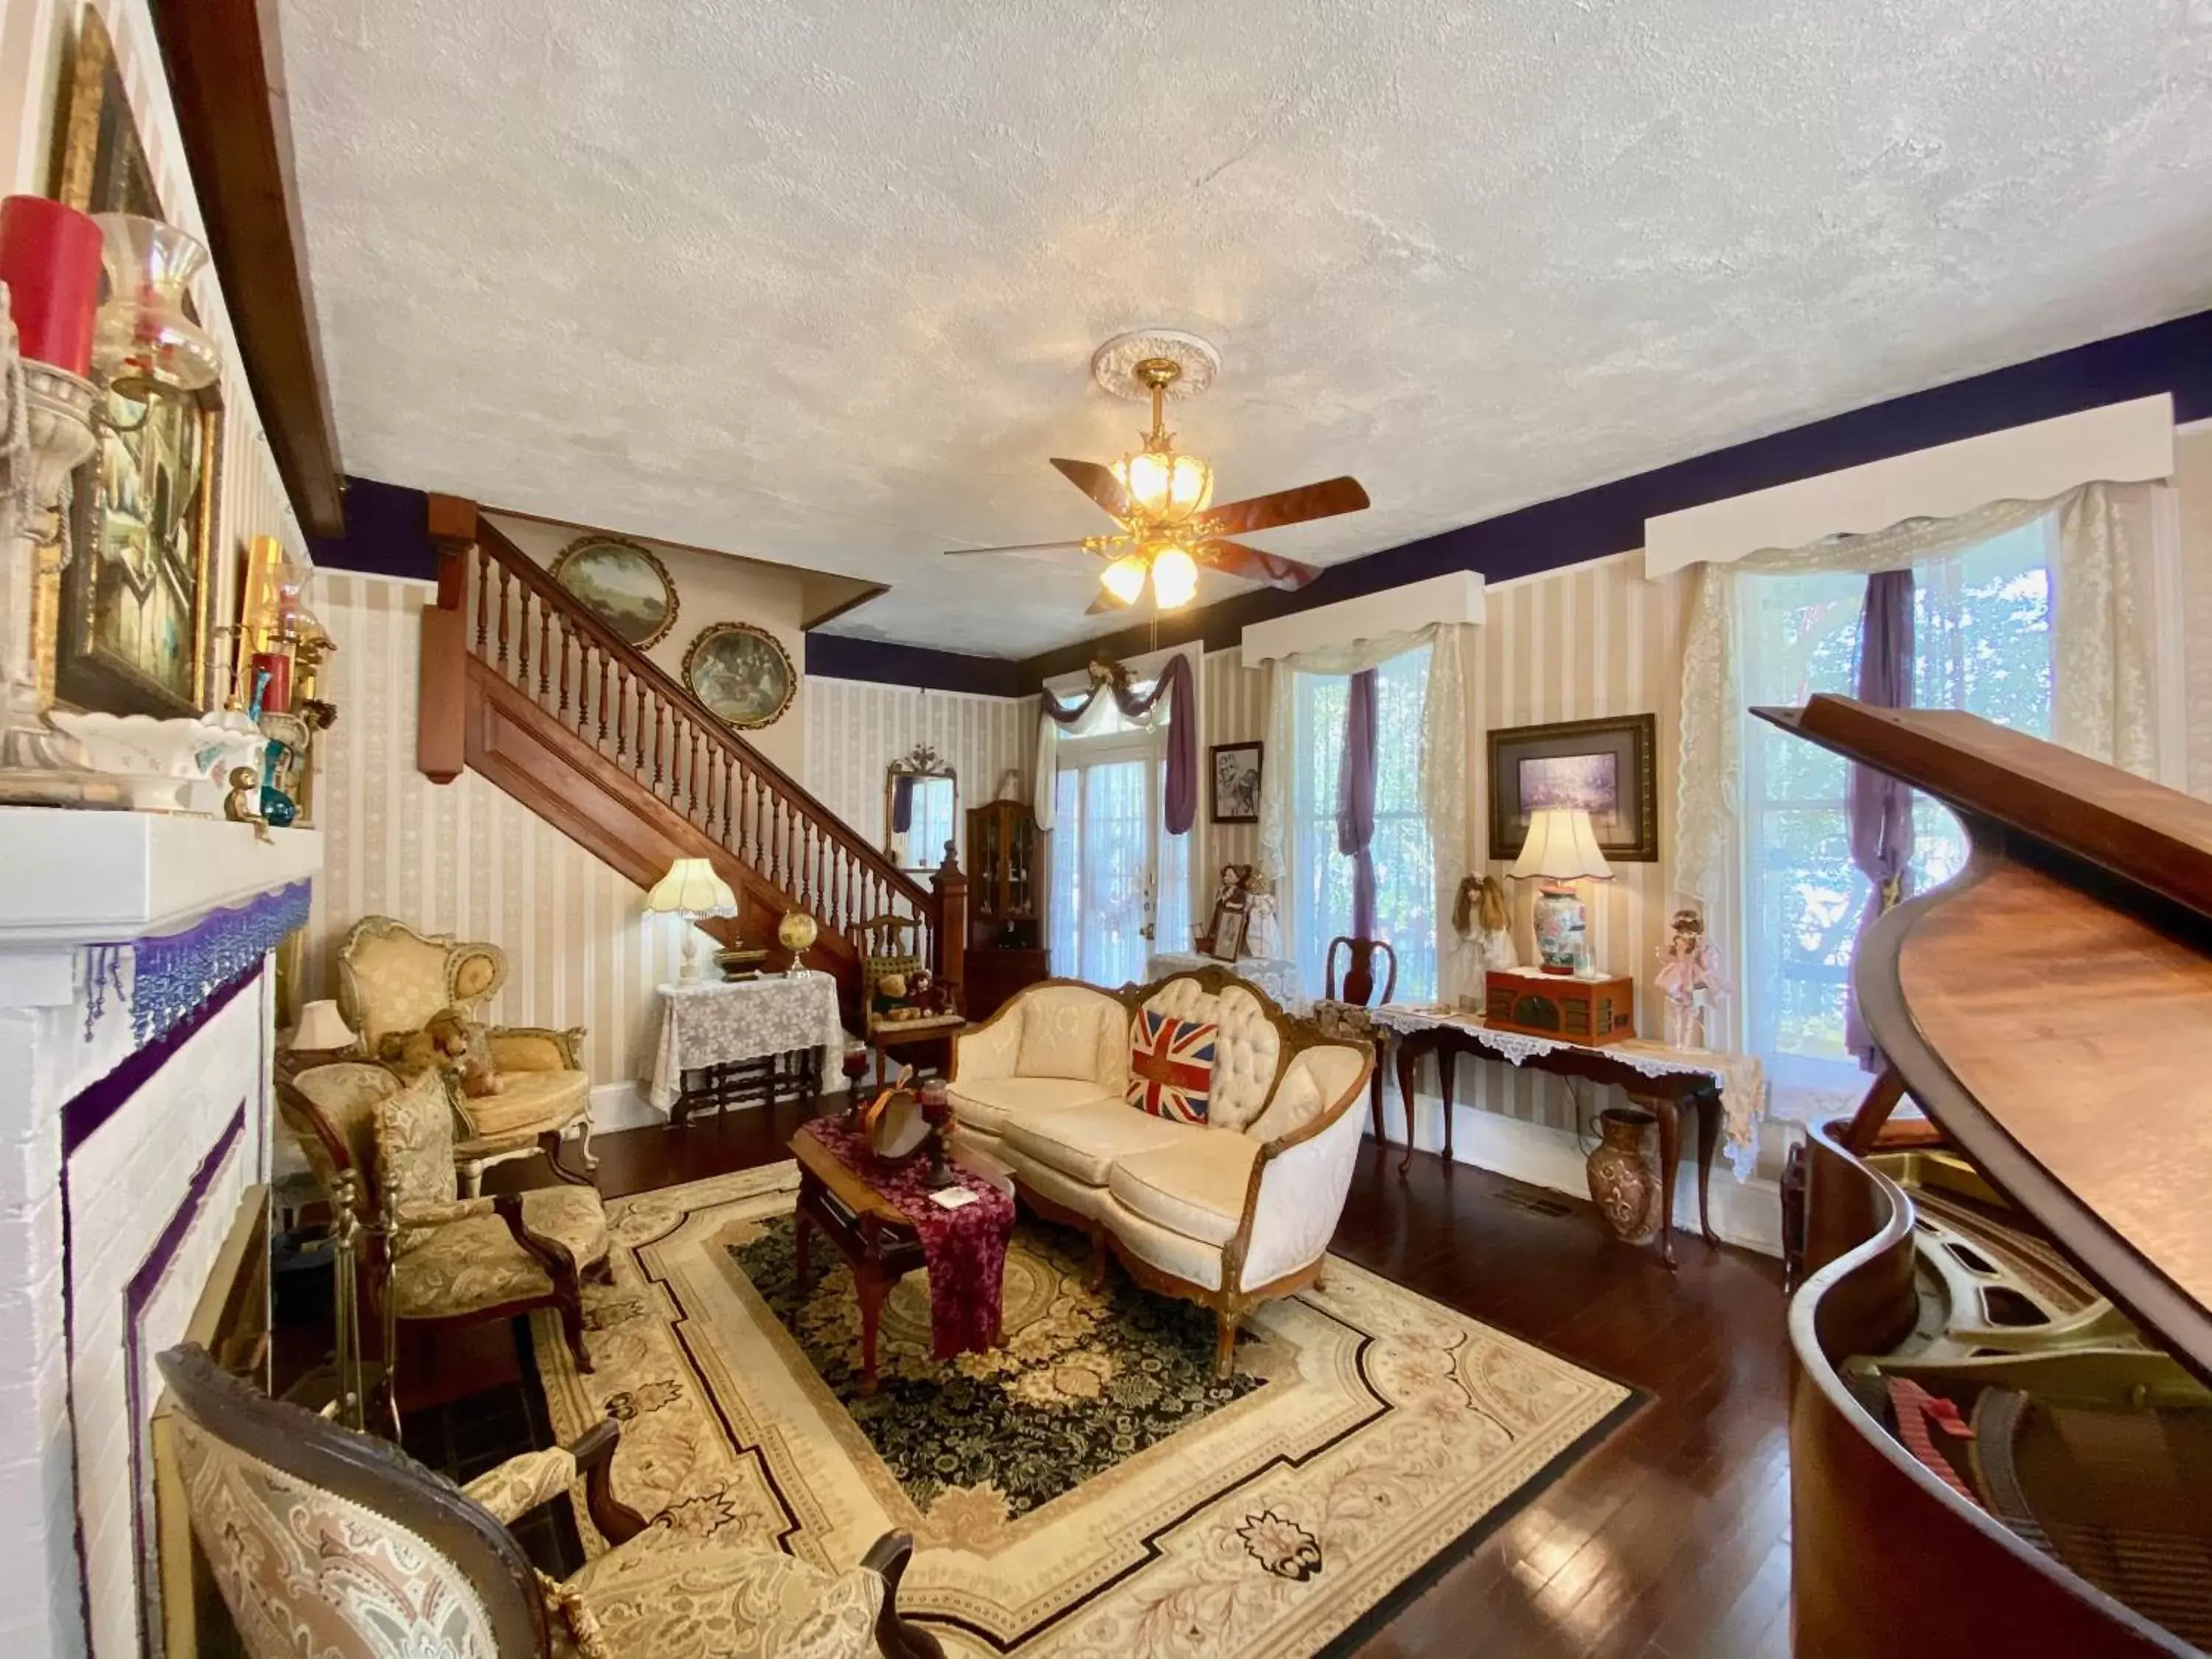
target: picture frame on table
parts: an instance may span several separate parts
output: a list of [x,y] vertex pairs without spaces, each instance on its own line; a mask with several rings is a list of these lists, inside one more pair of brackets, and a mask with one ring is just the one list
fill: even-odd
[[1258,818],[1264,744],[1257,740],[1212,745],[1209,750],[1210,821],[1215,824],[1257,823]]
[[1489,858],[1510,860],[1520,854],[1534,811],[1546,807],[1580,807],[1588,811],[1599,848],[1609,862],[1656,862],[1659,854],[1655,714],[1495,729],[1488,734]]
[[1242,903],[1222,902],[1216,905],[1212,917],[1211,934],[1206,945],[1206,955],[1215,960],[1233,964],[1242,954],[1249,915]]

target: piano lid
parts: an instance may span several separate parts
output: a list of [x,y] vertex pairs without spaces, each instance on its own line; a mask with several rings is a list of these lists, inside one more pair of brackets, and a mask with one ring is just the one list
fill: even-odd
[[1861,1013],[1911,1096],[1996,1185],[2044,1225],[2094,1280],[2212,1382],[2212,805],[1963,713],[1879,708],[1819,696],[1802,710],[1754,709],[1759,718],[1905,781],[1957,809],[1976,848],[1973,863],[1957,880],[1894,909],[1868,933],[1853,968]]

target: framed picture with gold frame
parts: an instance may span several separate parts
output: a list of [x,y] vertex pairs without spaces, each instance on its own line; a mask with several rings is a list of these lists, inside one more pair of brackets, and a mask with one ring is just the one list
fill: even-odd
[[798,676],[790,657],[781,641],[767,630],[750,623],[716,623],[703,629],[686,651],[680,674],[685,685],[710,711],[737,729],[755,729],[775,723],[791,706],[798,688]]
[[[214,546],[220,520],[222,409],[219,391],[211,387],[190,395],[157,396],[144,404],[110,393],[95,454],[72,477],[70,509],[61,525],[60,572],[41,574],[39,617],[42,678],[57,700],[108,713],[171,715],[195,714],[205,707]],[[101,16],[88,4],[78,12],[77,39],[64,78],[54,183],[58,198],[88,213],[118,211],[163,217],[150,167]]]
[[632,647],[644,651],[665,636],[675,625],[679,607],[676,589],[663,562],[651,550],[625,538],[592,533],[569,543],[552,562],[552,577]]

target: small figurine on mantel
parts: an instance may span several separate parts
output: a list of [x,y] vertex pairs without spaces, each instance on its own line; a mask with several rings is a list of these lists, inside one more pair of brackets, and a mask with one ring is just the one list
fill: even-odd
[[1685,907],[1673,913],[1670,941],[1658,952],[1662,964],[1655,981],[1666,997],[1665,1039],[1668,1046],[1678,1049],[1710,1048],[1710,1023],[1718,996],[1728,989],[1717,951],[1705,933],[1704,918],[1698,909]]
[[1273,880],[1255,868],[1251,868],[1243,881],[1248,906],[1243,953],[1253,957],[1271,959],[1281,957],[1283,943],[1276,896],[1273,890]]

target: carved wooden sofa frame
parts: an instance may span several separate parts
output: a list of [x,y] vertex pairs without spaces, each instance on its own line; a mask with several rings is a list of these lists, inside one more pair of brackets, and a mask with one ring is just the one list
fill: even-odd
[[[1017,1195],[1036,1215],[1087,1234],[1093,1248],[1089,1289],[1103,1286],[1109,1250],[1134,1281],[1147,1290],[1198,1304],[1215,1312],[1217,1326],[1214,1376],[1224,1379],[1232,1372],[1237,1335],[1245,1316],[1263,1301],[1322,1284],[1327,1247],[1310,1263],[1262,1285],[1246,1286],[1241,1281],[1266,1170],[1280,1156],[1326,1132],[1358,1103],[1368,1090],[1375,1063],[1372,1042],[1325,1034],[1317,1025],[1285,1012],[1264,990],[1224,968],[1206,966],[1178,972],[1144,985],[1126,984],[1115,992],[1063,975],[1036,981],[1024,991],[1051,986],[1076,986],[1114,998],[1128,1020],[1157,993],[1174,980],[1191,980],[1212,995],[1232,985],[1252,996],[1279,1036],[1279,1053],[1266,1097],[1271,1102],[1298,1053],[1322,1044],[1364,1049],[1365,1063],[1348,1087],[1301,1127],[1261,1146],[1251,1170],[1237,1231],[1222,1250],[1222,1285],[1217,1290],[1170,1273],[1135,1255],[1106,1224],[1037,1193],[1015,1173]],[[985,1031],[1021,1008],[1019,994],[987,1019],[965,1027],[963,1035]],[[957,1042],[952,1081],[957,1081]]]

